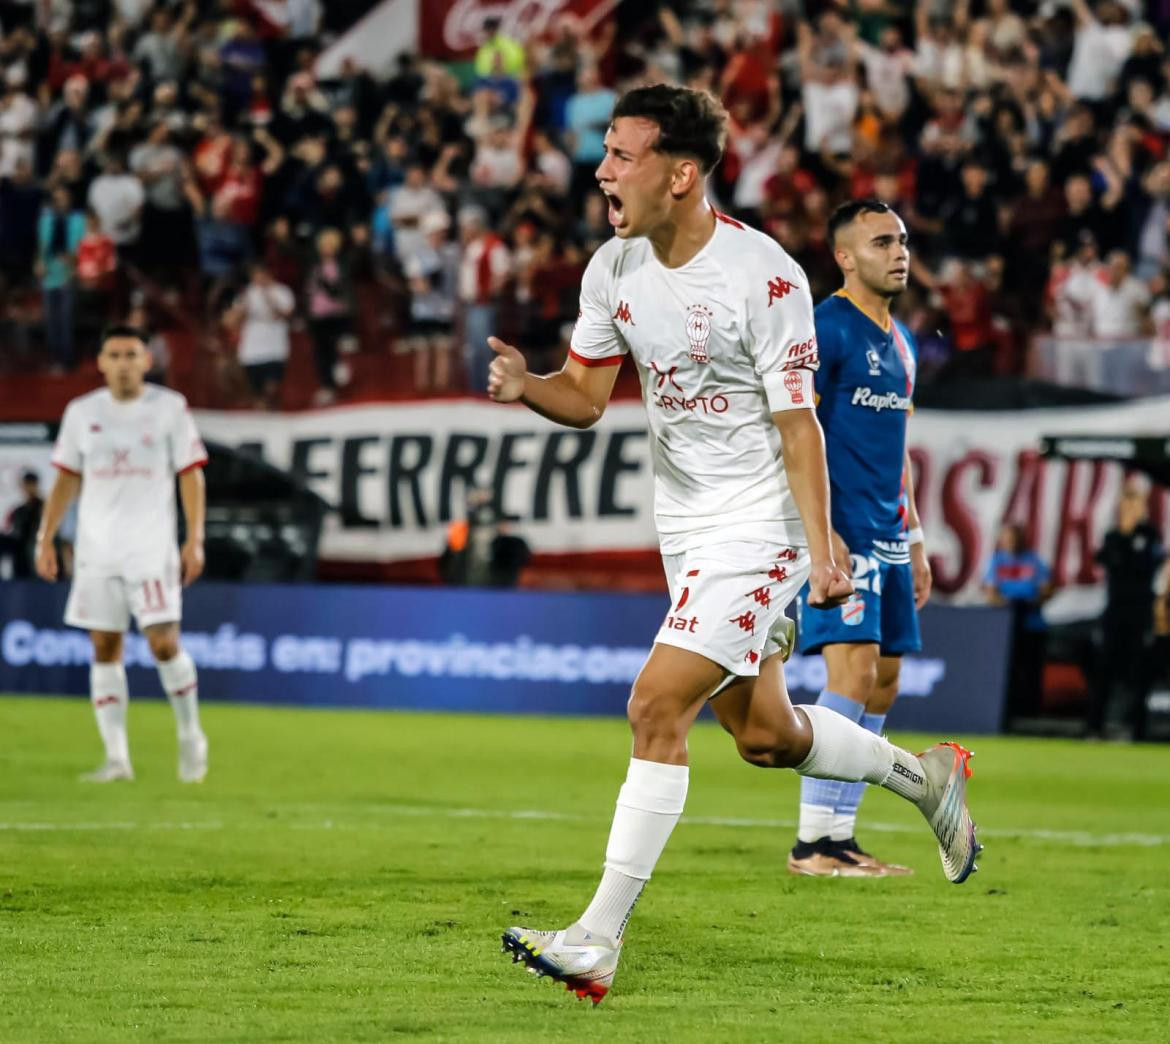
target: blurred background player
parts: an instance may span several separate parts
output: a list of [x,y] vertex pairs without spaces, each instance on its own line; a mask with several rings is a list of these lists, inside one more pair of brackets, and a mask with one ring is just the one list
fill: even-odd
[[1088,737],[1105,737],[1111,703],[1120,688],[1131,739],[1144,740],[1147,726],[1147,702],[1154,665],[1151,654],[1153,646],[1157,579],[1166,553],[1159,529],[1149,521],[1150,480],[1143,474],[1131,474],[1123,483],[1114,527],[1105,536],[1096,558],[1106,575],[1106,605],[1099,624],[1099,646],[1096,684],[1092,688],[1086,728]]
[[1043,614],[1043,605],[1052,596],[1054,589],[1049,565],[1028,543],[1027,526],[1009,523],[1002,526],[984,577],[983,590],[989,604],[1009,607],[1012,613],[1012,634],[1006,716],[1008,720],[1026,717],[1041,710],[1047,624]]
[[[58,578],[58,561],[53,541],[69,503],[81,493],[74,573],[64,622],[90,631],[94,655],[90,675],[91,700],[106,753],[104,765],[82,779],[96,783],[133,779],[126,726],[128,691],[123,661],[123,637],[133,615],[148,641],[177,721],[180,781],[202,782],[207,770],[208,743],[199,723],[196,669],[191,657],[180,647],[181,586],[193,582],[202,573],[205,496],[202,470],[207,455],[182,395],[144,382],[151,363],[145,332],[130,326],[113,326],[105,332],[97,362],[107,386],[71,401],[65,411],[53,456],[58,475],[47,502],[36,546],[36,570],[46,581]],[[186,540],[179,552],[174,488],[177,475],[186,521]]]
[[[827,707],[791,707],[781,666],[790,634],[783,612],[807,578],[810,604],[839,605],[853,590],[832,552],[824,442],[814,409],[813,373],[817,364],[812,302],[804,272],[775,241],[711,209],[704,180],[720,160],[726,134],[726,112],[702,91],[659,85],[631,90],[617,102],[597,175],[615,235],[594,254],[582,280],[578,320],[564,368],[547,378],[532,375],[519,351],[493,336],[488,391],[497,402],[520,402],[552,421],[579,429],[592,426],[606,409],[623,356],[632,354],[641,379],[654,456],[656,525],[672,602],[649,657],[634,684],[627,709],[635,741],[628,773],[619,795],[600,885],[580,919],[559,932],[509,927],[502,941],[515,960],[598,1002],[612,985],[625,926],[684,807],[689,782],[687,734],[707,700],[746,761],[761,767],[792,767],[803,775],[879,783],[917,804],[938,836],[947,878],[958,883],[970,874],[977,848],[964,800],[968,752],[943,744],[918,757],[901,750]],[[545,755],[547,780],[561,770],[554,755]]]
[[[801,652],[824,655],[828,684],[816,701],[879,736],[897,694],[901,655],[921,648],[917,613],[930,594],[931,576],[915,502],[906,435],[915,377],[916,348],[908,331],[890,315],[890,303],[907,287],[910,259],[905,224],[887,205],[873,198],[841,204],[829,220],[829,237],[845,286],[817,307],[814,318],[821,363],[816,375],[817,413],[824,431],[831,488],[833,557],[852,577],[854,593],[842,607],[826,610],[811,608],[815,598],[806,586],[798,606]],[[818,876],[882,876],[912,873],[907,867],[883,862],[864,852],[854,836],[857,812],[866,784],[805,778],[802,782],[798,838],[787,863],[791,873]]]

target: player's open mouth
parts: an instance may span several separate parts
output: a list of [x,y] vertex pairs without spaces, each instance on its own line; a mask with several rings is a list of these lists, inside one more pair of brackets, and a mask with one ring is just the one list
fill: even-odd
[[608,213],[608,220],[612,227],[616,227],[624,223],[624,208],[621,199],[614,194],[604,190],[602,190],[609,204]]

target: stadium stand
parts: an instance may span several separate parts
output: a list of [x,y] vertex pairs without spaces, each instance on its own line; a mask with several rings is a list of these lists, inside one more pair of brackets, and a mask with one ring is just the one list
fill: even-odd
[[92,332],[108,317],[138,311],[165,339],[165,377],[199,406],[248,407],[256,402],[241,366],[236,304],[256,260],[296,296],[287,364],[274,405],[290,410],[334,400],[379,400],[474,391],[483,366],[462,344],[491,324],[549,368],[559,365],[582,265],[608,232],[599,197],[588,192],[615,90],[662,79],[709,87],[732,113],[730,149],[711,186],[722,208],[771,232],[801,261],[819,297],[837,278],[825,242],[825,217],[841,198],[874,193],[899,207],[916,242],[914,289],[900,305],[923,347],[923,382],[945,383],[976,376],[1029,374],[1123,393],[1160,386],[1170,360],[1170,158],[1170,63],[1165,52],[1170,10],[1161,0],[1098,3],[1010,0],[870,4],[749,0],[620,5],[588,34],[561,22],[523,45],[495,26],[472,62],[450,65],[403,54],[391,76],[378,79],[350,60],[328,77],[317,73],[323,48],[373,5],[357,2],[57,0],[0,4],[0,346],[5,417],[44,416],[91,383]]

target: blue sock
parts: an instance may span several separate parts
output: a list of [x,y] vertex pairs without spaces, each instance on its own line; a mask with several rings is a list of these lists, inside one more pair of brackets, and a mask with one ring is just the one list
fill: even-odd
[[[827,813],[821,816],[811,812],[812,807],[835,810],[840,799],[840,789],[851,785],[840,781],[802,777],[801,784],[801,811],[798,839],[809,843],[829,835],[831,823]],[[864,705],[838,693],[826,689],[822,691],[816,705],[830,709],[856,723],[860,721],[864,713]]]
[[[833,828],[830,835],[833,840],[848,840],[854,836],[856,819],[859,806],[868,784],[864,782],[855,783],[845,782],[839,784],[839,790],[834,808]],[[859,724],[868,731],[881,736],[886,718],[885,714],[863,713],[859,719]]]

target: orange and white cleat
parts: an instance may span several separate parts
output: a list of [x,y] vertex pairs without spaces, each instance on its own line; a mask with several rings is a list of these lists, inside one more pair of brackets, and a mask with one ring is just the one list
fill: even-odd
[[515,927],[508,928],[502,935],[502,951],[512,954],[513,963],[523,963],[529,972],[539,977],[547,976],[555,981],[564,983],[568,991],[576,994],[579,999],[587,997],[597,1006],[610,990],[620,954],[621,945],[591,934],[577,924],[566,929],[554,932]]
[[978,869],[975,859],[983,847],[977,842],[975,826],[966,805],[966,783],[972,774],[969,764],[973,753],[953,741],[939,744],[918,756],[924,768],[926,779],[926,794],[917,804],[938,839],[940,855],[945,875],[950,882],[960,884]]

